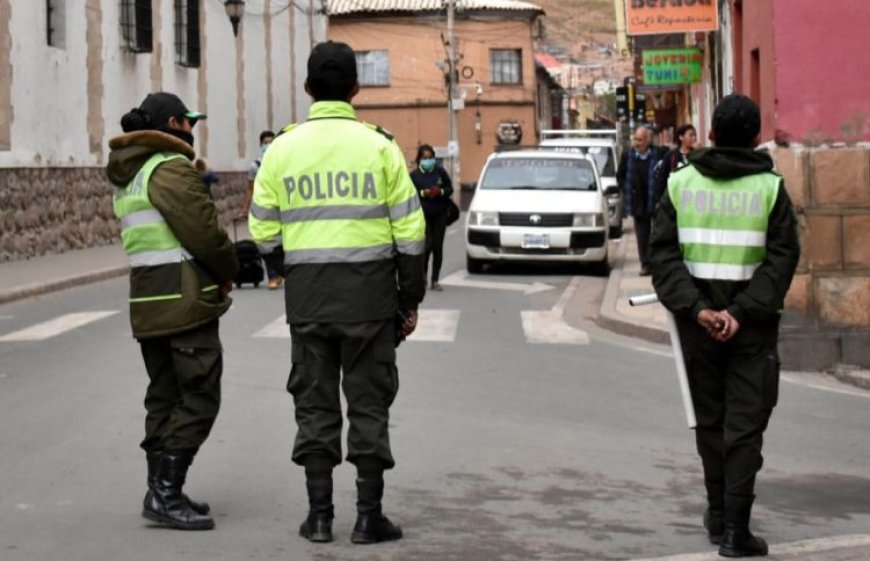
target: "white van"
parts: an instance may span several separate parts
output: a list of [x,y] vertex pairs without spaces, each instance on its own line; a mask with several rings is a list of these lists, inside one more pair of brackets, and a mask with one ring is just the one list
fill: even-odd
[[604,270],[608,268],[608,204],[602,189],[598,170],[593,158],[579,153],[532,149],[495,153],[489,157],[481,173],[466,219],[467,270],[471,273],[481,273],[485,264],[499,261],[545,261],[594,263]]
[[584,129],[576,130],[547,130],[541,131],[541,140],[539,145],[557,150],[571,150],[590,155],[596,160],[605,194],[608,198],[609,210],[610,238],[621,238],[623,230],[623,207],[622,194],[618,186],[616,175],[618,164],[617,141],[617,130]]

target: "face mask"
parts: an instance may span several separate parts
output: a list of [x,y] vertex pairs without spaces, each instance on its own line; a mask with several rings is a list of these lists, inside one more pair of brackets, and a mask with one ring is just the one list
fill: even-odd
[[264,156],[270,145],[268,144],[262,144],[260,147],[261,158],[263,156]]
[[168,126],[164,126],[156,129],[171,135],[187,143],[192,147],[194,146],[194,138],[192,134],[187,132],[180,129],[175,129]]
[[425,159],[420,159],[420,168],[424,171],[431,171],[435,168],[436,164],[436,160],[433,158],[429,158]]

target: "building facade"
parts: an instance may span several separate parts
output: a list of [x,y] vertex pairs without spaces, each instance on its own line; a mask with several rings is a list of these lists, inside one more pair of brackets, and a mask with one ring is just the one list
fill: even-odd
[[258,154],[258,135],[261,130],[280,127],[305,115],[309,101],[303,90],[306,59],[313,43],[325,38],[326,19],[319,0],[249,0],[236,38],[221,2],[214,0],[0,0],[0,200],[0,261],[116,242],[117,226],[111,211],[111,189],[102,170],[108,159],[108,140],[120,133],[120,118],[152,91],[170,91],[179,95],[189,107],[209,115],[195,130],[197,152],[221,175],[218,206],[227,213],[238,212],[246,165]]
[[[354,102],[361,119],[380,125],[394,134],[409,161],[413,159],[418,145],[424,143],[442,148],[447,146],[449,125],[446,50],[443,40],[446,35],[446,14],[442,0],[386,0],[379,2],[330,0],[329,39],[347,43],[357,51],[361,89]],[[536,143],[538,124],[536,109],[536,75],[533,46],[536,30],[535,21],[544,12],[531,3],[505,0],[464,0],[456,16],[455,30],[460,61],[457,66],[458,93],[464,98],[457,113],[460,183],[474,183],[486,159],[499,142],[498,134],[508,129],[521,131],[523,143]]]

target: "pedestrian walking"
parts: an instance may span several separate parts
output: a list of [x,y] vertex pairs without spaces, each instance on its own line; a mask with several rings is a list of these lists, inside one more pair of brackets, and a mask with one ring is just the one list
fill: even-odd
[[178,96],[165,92],[149,94],[139,106],[122,117],[121,124],[124,134],[111,140],[107,176],[114,186],[114,211],[120,220],[123,245],[130,262],[130,314],[133,336],[138,340],[150,381],[145,395],[145,437],[140,446],[147,452],[148,484],[142,515],[150,520],[183,530],[207,530],[215,526],[207,504],[191,501],[182,491],[190,464],[211,430],[219,409],[222,354],[217,319],[230,308],[229,294],[237,267],[233,247],[225,231],[219,226],[217,211],[192,163],[194,156],[192,127],[206,115],[188,110]]
[[695,127],[690,124],[686,124],[679,127],[676,131],[676,139],[675,146],[664,155],[655,168],[656,185],[655,200],[655,205],[659,202],[663,194],[667,187],[667,182],[672,172],[688,164],[688,156],[695,149],[697,142],[697,133]]
[[358,122],[350,100],[359,92],[355,52],[345,43],[326,42],[315,45],[308,60],[305,88],[314,101],[307,122],[286,127],[267,152],[257,177],[249,221],[254,239],[259,243],[283,241],[287,288],[285,292],[287,321],[290,325],[292,366],[286,388],[294,397],[297,434],[291,459],[304,468],[310,509],[299,533],[312,542],[332,541],[332,471],[342,461],[340,385],[346,397],[349,423],[347,460],[356,466],[357,508],[358,514],[351,538],[355,544],[401,539],[401,529],[382,514],[383,473],[395,465],[389,442],[389,409],[398,391],[398,374],[395,362],[398,341],[413,332],[417,321],[417,308],[425,293],[424,258],[424,216],[402,153],[391,135],[378,127]]
[[416,168],[410,175],[420,198],[426,222],[426,258],[425,265],[427,272],[430,256],[432,257],[431,289],[435,291],[443,291],[439,281],[443,258],[443,247],[447,226],[450,201],[453,194],[453,188],[451,180],[445,169],[437,163],[433,146],[426,144],[419,146],[415,160]]
[[[276,290],[284,284],[283,261],[283,251],[280,244],[272,243],[266,243],[258,246],[261,257],[265,265],[268,280],[267,285],[268,290]],[[259,157],[251,162],[248,171],[248,179],[246,197],[243,205],[242,220],[246,217],[250,210],[256,177],[262,163],[262,159],[275,137],[275,133],[270,130],[263,130],[259,136]]]
[[623,192],[624,216],[631,216],[633,220],[639,260],[641,264],[640,275],[645,276],[650,274],[648,258],[649,239],[653,214],[655,207],[655,180],[654,169],[662,157],[661,151],[652,145],[652,130],[646,127],[639,127],[633,134],[633,148],[623,153],[617,171],[617,182]]
[[775,173],[769,155],[752,150],[757,145],[761,122],[759,108],[751,99],[737,94],[724,97],[714,111],[711,136],[715,147],[690,153],[687,165],[672,174],[656,215],[651,244],[652,281],[660,301],[676,316],[697,420],[696,445],[702,461],[708,507],[703,518],[711,543],[719,545],[719,554],[728,557],[764,556],[769,550],[764,540],[753,535],[749,528],[757,472],[762,468],[762,437],[778,397],[779,367],[777,344],[780,315],[800,254],[795,214],[781,177]]

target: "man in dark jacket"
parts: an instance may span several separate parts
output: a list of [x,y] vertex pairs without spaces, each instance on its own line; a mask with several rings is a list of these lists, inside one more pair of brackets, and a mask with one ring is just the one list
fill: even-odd
[[777,342],[780,313],[799,258],[799,245],[795,215],[781,177],[774,173],[770,156],[754,151],[760,129],[760,111],[751,99],[733,94],[724,98],[714,112],[711,136],[716,147],[691,153],[688,165],[672,174],[656,215],[651,242],[651,263],[654,286],[660,300],[676,316],[697,417],[696,445],[703,464],[708,506],[704,519],[711,543],[720,544],[719,554],[730,557],[767,555],[767,544],[748,530],[756,476],[762,465],[761,449],[764,430],[777,400],[779,373]]
[[193,502],[181,492],[188,468],[211,429],[219,409],[222,357],[217,321],[232,303],[227,296],[238,266],[232,244],[218,222],[216,209],[192,163],[194,158],[192,126],[206,115],[188,111],[177,96],[165,92],[148,95],[141,105],[124,116],[121,125],[126,134],[112,139],[107,175],[116,188],[114,195],[115,214],[120,218],[124,248],[130,260],[130,313],[133,336],[138,339],[150,380],[145,399],[146,411],[145,438],[141,444],[148,461],[148,488],[143,507],[144,518],[184,530],[207,530],[214,526],[207,504]]
[[649,274],[648,252],[651,224],[656,202],[654,169],[662,157],[661,150],[652,145],[652,130],[646,127],[639,127],[633,134],[633,148],[623,153],[617,171],[617,182],[623,192],[624,216],[632,216],[637,243],[638,255],[641,266],[640,274],[644,276]]

